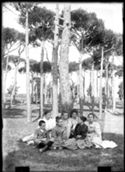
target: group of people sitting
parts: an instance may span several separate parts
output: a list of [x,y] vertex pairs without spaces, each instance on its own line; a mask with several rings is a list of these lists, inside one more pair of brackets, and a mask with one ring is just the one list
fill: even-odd
[[[79,117],[78,112],[77,110],[73,109],[70,114],[70,118],[68,113],[64,112],[62,112],[61,116],[57,116],[56,118],[52,118],[51,115],[51,111],[47,111],[44,113],[44,117],[38,121],[38,127],[33,134],[29,136],[26,136],[21,140],[29,145],[32,144],[39,149],[40,152],[43,152],[49,149],[61,149],[65,148],[74,150],[79,148],[80,149],[95,147],[95,148],[99,148],[103,147],[102,141],[101,130],[100,124],[96,121],[95,120],[95,114],[91,113],[88,114],[87,118],[83,116]],[[114,147],[116,146],[115,144]]]

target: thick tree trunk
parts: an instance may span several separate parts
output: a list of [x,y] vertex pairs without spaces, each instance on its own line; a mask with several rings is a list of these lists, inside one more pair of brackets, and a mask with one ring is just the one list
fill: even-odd
[[62,109],[68,111],[72,108],[71,89],[70,90],[69,79],[69,62],[68,58],[69,54],[70,35],[70,6],[67,4],[65,4],[64,9],[64,27],[62,35],[61,47],[60,54],[60,60],[59,64],[60,74],[60,79],[61,95],[61,99]]
[[28,44],[29,46],[29,41],[28,26],[28,8],[26,11],[26,86],[27,100],[27,121],[30,122],[31,120],[31,107],[30,92],[30,76],[29,73],[30,75],[29,68],[29,49]]
[[53,79],[53,87],[52,92],[53,90],[52,99],[53,97],[52,104],[52,111],[53,111],[52,113],[53,117],[59,116],[58,115],[58,65],[57,67],[58,59],[58,32],[59,16],[59,8],[57,3],[56,6],[56,11],[55,26],[54,41],[53,51],[52,62],[53,66],[52,67],[52,71],[53,75],[52,73]]
[[44,87],[43,89],[44,85],[43,87],[44,83],[44,79],[43,66],[44,52],[44,40],[41,44],[41,59],[40,72],[40,116],[42,119],[43,115],[43,91]]

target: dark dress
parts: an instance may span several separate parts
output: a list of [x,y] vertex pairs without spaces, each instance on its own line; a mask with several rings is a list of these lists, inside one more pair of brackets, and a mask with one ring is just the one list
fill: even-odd
[[73,134],[76,139],[79,134],[81,137],[80,139],[85,139],[87,135],[88,130],[88,126],[87,125],[83,123],[83,124],[80,123],[76,125],[75,129]]

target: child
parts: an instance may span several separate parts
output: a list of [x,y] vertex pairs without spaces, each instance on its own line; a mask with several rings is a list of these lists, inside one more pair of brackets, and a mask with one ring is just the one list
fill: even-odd
[[64,134],[65,130],[65,127],[63,127],[63,122],[61,117],[57,116],[56,119],[56,127],[52,130],[51,135],[53,142],[54,142],[52,146],[53,148],[54,149],[58,149],[56,148],[61,149],[62,149],[63,144],[65,140],[66,139]]
[[28,145],[33,144],[38,145],[41,141],[45,141],[47,138],[47,132],[45,128],[45,121],[41,120],[40,122],[39,120],[39,128],[36,129],[34,133],[32,138],[28,140],[27,139],[27,143]]
[[34,134],[34,143],[41,153],[42,152],[43,152],[50,148],[53,143],[54,142],[50,141],[49,133],[48,132],[45,128],[46,126],[45,125],[45,121],[41,120],[40,122],[39,120],[39,124],[40,128],[36,129],[35,133]]

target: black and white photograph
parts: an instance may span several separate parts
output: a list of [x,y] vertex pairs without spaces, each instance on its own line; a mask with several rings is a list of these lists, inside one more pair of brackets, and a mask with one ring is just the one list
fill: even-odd
[[60,2],[46,3],[41,1],[37,2],[12,2],[1,3],[2,10],[1,43],[1,60],[2,72],[1,76],[2,84],[2,122],[3,126],[2,131],[2,166],[3,172],[14,172],[18,167],[40,172],[45,171],[70,171],[97,172],[99,168],[109,168],[113,172],[117,171],[124,172],[124,89],[123,72],[123,3],[119,2],[105,3],[98,2],[92,3],[82,2],[78,3],[68,2]]

